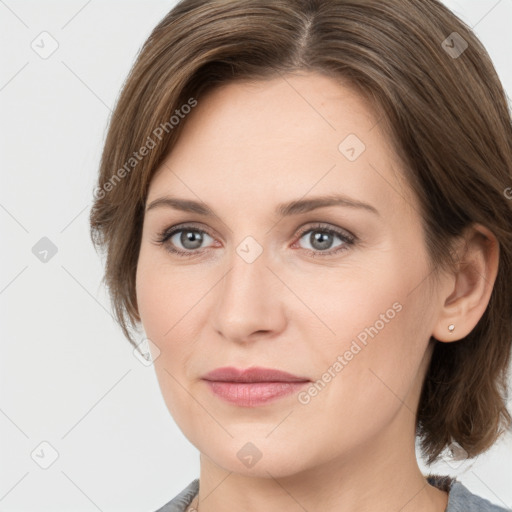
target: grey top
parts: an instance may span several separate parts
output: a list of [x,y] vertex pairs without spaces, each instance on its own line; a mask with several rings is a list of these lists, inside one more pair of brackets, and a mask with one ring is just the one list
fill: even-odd
[[[472,493],[460,482],[453,478],[445,476],[433,475],[429,475],[427,478],[429,484],[434,486],[442,490],[449,492],[448,504],[445,512],[511,512],[512,509],[506,509],[493,504],[487,500]],[[155,512],[184,512],[197,494],[199,489],[199,479],[195,479],[172,500]]]

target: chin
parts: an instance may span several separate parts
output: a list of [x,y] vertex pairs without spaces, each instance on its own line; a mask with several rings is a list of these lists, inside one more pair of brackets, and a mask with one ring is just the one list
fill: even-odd
[[272,442],[271,438],[253,436],[245,434],[242,441],[239,436],[222,442],[218,440],[213,444],[205,443],[195,444],[199,451],[213,463],[226,471],[241,475],[262,478],[282,478],[290,476],[305,470],[308,465],[304,450],[297,446],[284,445],[281,441]]

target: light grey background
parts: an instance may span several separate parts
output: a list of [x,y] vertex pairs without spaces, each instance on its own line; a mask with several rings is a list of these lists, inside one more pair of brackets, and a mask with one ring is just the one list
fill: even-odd
[[[178,429],[165,407],[152,366],[143,366],[110,316],[109,299],[100,285],[103,264],[89,241],[88,216],[107,120],[123,82],[141,45],[159,20],[174,6],[174,1],[89,0],[50,2],[0,0],[1,55],[0,66],[1,171],[0,212],[2,259],[0,274],[0,317],[2,337],[0,364],[0,511],[155,511],[199,475],[199,454]],[[510,97],[512,89],[512,0],[463,0],[445,2],[474,29],[491,55]],[[474,492],[502,506],[512,507],[512,442],[509,436],[480,458],[456,467],[442,461],[430,471],[455,475]],[[46,236],[57,248],[55,256],[36,246],[41,262],[31,249]],[[52,44],[58,44],[56,51],[45,59],[39,55],[52,49]],[[54,449],[59,457],[45,470],[41,466],[51,462]]]

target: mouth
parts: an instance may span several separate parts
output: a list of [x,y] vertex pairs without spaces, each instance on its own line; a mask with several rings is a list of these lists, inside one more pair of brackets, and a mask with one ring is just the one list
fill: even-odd
[[222,367],[208,373],[202,377],[214,395],[232,404],[243,407],[252,407],[264,405],[299,391],[303,387],[312,381],[310,379],[279,370],[267,368],[253,367],[243,370],[232,367]]

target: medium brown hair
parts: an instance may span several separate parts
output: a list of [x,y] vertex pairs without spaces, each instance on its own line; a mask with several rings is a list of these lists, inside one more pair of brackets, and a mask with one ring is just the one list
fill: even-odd
[[437,0],[183,0],[156,25],[138,55],[119,96],[106,137],[90,220],[93,243],[106,252],[105,283],[109,289],[115,314],[128,340],[135,345],[130,329],[140,323],[136,300],[135,280],[147,191],[152,175],[174,145],[185,122],[185,115],[206,90],[236,80],[259,80],[299,71],[311,71],[347,81],[371,102],[382,115],[381,121],[402,163],[421,210],[426,245],[434,271],[453,265],[450,244],[475,222],[483,224],[498,238],[500,256],[499,269],[488,307],[473,331],[458,342],[444,343],[431,339],[435,346],[421,394],[416,423],[423,454],[431,464],[452,441],[458,442],[472,458],[490,447],[512,420],[506,407],[508,367],[512,340],[512,188],[512,122],[506,96],[487,52],[469,27]]

